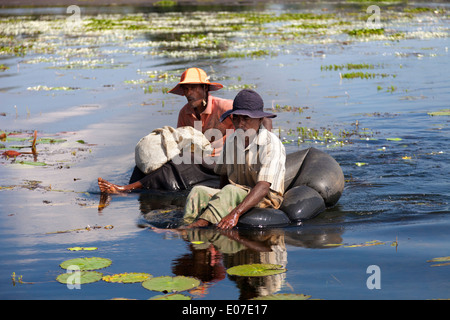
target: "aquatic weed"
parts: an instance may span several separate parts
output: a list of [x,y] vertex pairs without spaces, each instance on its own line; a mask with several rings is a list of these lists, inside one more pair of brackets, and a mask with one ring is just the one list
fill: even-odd
[[[340,74],[341,78],[346,79],[352,79],[356,78],[365,79],[372,79],[378,77],[385,78],[391,76],[388,74],[383,73],[379,74],[378,73],[358,72],[352,72],[350,73],[344,73]],[[395,75],[392,75],[392,78],[393,76],[395,79]]]
[[374,29],[362,28],[364,29],[361,29],[347,30],[346,33],[351,36],[360,37],[364,37],[374,35],[384,35],[385,31],[384,28]]
[[331,65],[329,65],[321,66],[321,71],[323,70],[328,71],[333,70],[335,71],[344,69],[344,68],[348,70],[357,69],[374,69],[374,65],[373,64],[365,63],[361,63],[357,64],[353,63],[346,63],[348,64],[335,65],[337,64]]

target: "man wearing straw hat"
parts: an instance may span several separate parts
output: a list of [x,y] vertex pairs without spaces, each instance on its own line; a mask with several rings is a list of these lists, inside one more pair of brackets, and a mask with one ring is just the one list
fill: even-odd
[[[187,100],[187,104],[180,110],[178,118],[177,127],[190,126],[200,130],[204,133],[211,129],[218,129],[222,135],[222,139],[211,141],[214,151],[213,156],[220,154],[221,149],[226,136],[226,129],[233,129],[233,125],[230,118],[221,123],[220,117],[223,113],[231,109],[233,101],[228,99],[223,99],[210,95],[209,92],[219,90],[223,88],[222,84],[215,82],[210,82],[206,72],[199,68],[188,68],[181,76],[180,81],[169,93],[185,96]],[[201,128],[195,125],[201,121]]]
[[[233,123],[229,118],[223,121],[219,121],[222,114],[232,109],[233,100],[229,100],[215,97],[209,94],[210,91],[217,91],[224,87],[222,84],[210,81],[205,71],[199,68],[189,68],[180,76],[180,81],[169,93],[185,96],[187,100],[187,104],[180,110],[178,118],[177,127],[190,126],[199,129],[197,124],[201,124],[201,131],[204,133],[211,129],[219,130],[221,134],[221,138],[216,141],[213,135],[214,140],[210,143],[214,149],[212,156],[219,156],[226,137],[226,133],[227,129],[234,129]],[[135,167],[128,185],[117,185],[109,182],[101,178],[98,178],[98,185],[102,193],[110,193],[129,192],[138,189],[162,189],[175,190],[180,187],[178,183],[171,183],[165,184],[164,181],[183,180],[183,175],[188,173],[188,184],[195,182],[199,182],[203,179],[211,178],[205,170],[212,170],[213,167],[205,168],[206,164],[185,164],[175,165],[170,161],[159,169],[146,175]],[[270,119],[266,119],[263,124],[270,130],[272,129],[272,124]]]
[[[209,94],[210,91],[216,91],[222,89],[223,85],[219,83],[209,81],[209,77],[204,70],[197,68],[188,68],[181,76],[180,81],[169,93],[185,96],[188,102],[179,112],[177,127],[188,126],[196,127],[195,124],[196,121],[201,121],[201,131],[204,133],[211,129],[217,129],[221,132],[222,138],[211,142],[214,149],[213,155],[219,155],[226,138],[226,133],[227,129],[234,129],[231,119],[227,118],[221,121],[221,115],[233,108],[233,100],[223,99],[215,97]],[[263,120],[263,124],[268,130],[272,130],[272,122],[269,118]]]
[[264,208],[269,207],[278,209],[283,199],[284,189],[285,163],[286,158],[285,149],[278,137],[263,126],[263,118],[274,118],[275,114],[263,112],[263,101],[259,94],[252,90],[244,89],[238,93],[233,102],[233,109],[224,113],[221,117],[222,122],[226,120],[231,116],[236,131],[228,137],[221,155],[221,160],[217,162],[214,171],[221,176],[221,189],[216,189],[205,186],[195,186],[191,191],[187,199],[185,208],[184,219],[187,228],[206,226],[212,224],[221,229],[229,229],[234,227],[238,222],[240,216],[254,207]]

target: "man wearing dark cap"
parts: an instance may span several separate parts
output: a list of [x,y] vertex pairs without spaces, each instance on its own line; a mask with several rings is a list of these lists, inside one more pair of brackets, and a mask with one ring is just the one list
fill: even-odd
[[244,89],[238,93],[233,102],[233,109],[226,112],[221,116],[221,122],[231,116],[235,131],[227,139],[221,155],[221,159],[216,164],[214,171],[221,176],[221,189],[216,189],[204,186],[197,186],[192,189],[186,201],[184,220],[188,228],[205,226],[213,224],[222,229],[229,229],[234,227],[238,222],[240,216],[254,207],[263,207],[279,208],[283,199],[284,187],[285,163],[286,156],[284,147],[278,137],[266,129],[263,124],[264,118],[272,118],[277,116],[263,111],[264,103],[259,94],[252,90]]

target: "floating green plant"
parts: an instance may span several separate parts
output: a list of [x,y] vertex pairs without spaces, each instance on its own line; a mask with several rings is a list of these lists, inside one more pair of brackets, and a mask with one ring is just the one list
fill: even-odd
[[389,92],[393,93],[394,92],[397,90],[397,87],[392,85],[388,87],[386,91]]
[[98,249],[97,247],[69,247],[71,248],[67,248],[67,250],[72,251],[94,251]]
[[362,162],[356,162],[355,165],[357,165],[359,167],[363,166],[368,165],[368,163]]
[[293,28],[310,29],[318,29],[327,28],[330,26],[326,24],[308,23],[302,23],[300,24],[295,24],[287,26],[287,28]]
[[[391,76],[388,74],[382,73],[382,74],[365,72],[358,71],[360,72],[343,73],[341,74],[341,78],[346,79],[352,79],[356,78],[365,79],[372,79],[378,77],[385,78]],[[395,78],[397,76],[393,75],[391,75]]]
[[272,264],[246,264],[244,265],[240,265],[232,267],[227,270],[227,274],[232,275],[250,277],[257,277],[273,275],[283,273],[287,270],[280,265]]
[[364,247],[380,245],[384,245],[387,243],[377,240],[374,240],[370,241],[360,244],[345,245],[345,246],[343,247],[348,248]]
[[403,11],[409,13],[418,13],[433,12],[439,10],[438,8],[424,7],[416,7],[414,8],[404,8]]
[[60,267],[64,269],[68,269],[70,267],[74,266],[78,267],[80,271],[86,271],[106,268],[107,267],[111,265],[112,261],[108,259],[104,258],[96,257],[92,257],[90,258],[78,258],[67,260],[61,263]]
[[335,65],[331,65],[321,66],[321,72],[322,70],[329,71],[333,70],[335,71],[344,69],[344,68],[348,70],[357,69],[374,69],[374,65],[373,64],[363,63],[353,64],[355,63],[346,63],[348,64]]
[[37,143],[43,144],[47,144],[62,143],[68,141],[65,139],[49,138],[41,138],[37,140]]
[[365,29],[361,29],[347,30],[346,33],[351,36],[360,37],[365,37],[373,35],[383,35],[385,34],[385,30],[382,28],[377,29],[373,29],[363,28]]
[[194,288],[200,285],[200,281],[198,279],[190,277],[180,276],[171,277],[169,276],[163,276],[159,277],[151,278],[142,283],[142,286],[148,290],[166,292],[177,292],[189,290]]
[[48,165],[44,162],[32,161],[18,161],[20,162],[16,162],[16,163],[24,165],[37,166],[44,166]]
[[450,109],[441,109],[441,110],[433,112],[428,112],[427,114],[431,116],[450,116]]
[[93,283],[101,280],[103,275],[102,273],[95,271],[80,271],[82,272],[74,271],[78,273],[66,273],[58,275],[56,278],[57,281],[63,284],[73,284],[73,281],[76,280],[76,284],[84,284]]
[[269,110],[276,112],[297,112],[301,113],[303,112],[303,108],[301,107],[295,107],[290,105],[286,105],[282,106],[278,104],[276,104],[274,108],[268,109]]
[[[280,48],[290,41],[313,42],[328,42],[332,40],[341,41],[334,36],[347,33],[356,39],[378,34],[389,40],[405,38],[406,34],[389,26],[388,32],[383,29],[363,29],[345,30],[341,26],[354,25],[356,15],[353,11],[340,14],[303,12],[291,13],[280,13],[272,10],[228,12],[167,12],[163,8],[177,5],[176,1],[157,1],[154,5],[160,8],[155,12],[132,14],[86,15],[70,28],[64,28],[67,19],[56,16],[49,19],[19,19],[8,17],[0,18],[3,29],[0,38],[0,55],[13,55],[24,56],[30,53],[45,54],[49,56],[40,56],[24,61],[26,63],[53,62],[52,69],[74,69],[116,68],[125,67],[124,63],[109,63],[103,59],[72,59],[78,57],[96,57],[104,55],[98,49],[103,43],[116,41],[121,47],[110,51],[132,52],[134,54],[149,54],[153,56],[189,59],[203,58],[228,58],[265,57],[277,53],[266,48],[273,47]],[[81,46],[77,48],[67,48],[63,43],[56,43],[69,36]],[[426,35],[442,37],[446,36],[445,32],[426,31]],[[239,48],[253,48],[254,53],[240,52]],[[394,12],[389,8],[383,17],[394,17]],[[402,16],[412,17],[414,13],[409,13]],[[433,12],[444,12],[435,8]],[[417,35],[407,34],[408,38]],[[148,41],[141,40],[148,37]]]
[[154,3],[153,2],[153,6],[160,7],[172,7],[177,5],[177,1],[167,0],[160,0],[162,1],[158,1]]
[[152,275],[148,273],[122,273],[120,274],[108,275],[103,277],[102,280],[107,282],[118,283],[133,283],[142,282],[152,277]]
[[115,26],[119,26],[120,24],[110,19],[90,18],[89,20],[90,22],[85,25],[86,30],[89,31],[109,30],[115,27]]
[[[69,163],[71,163],[79,157],[80,154],[92,151],[85,146],[92,146],[92,144],[86,144],[82,139],[75,142],[62,138],[67,133],[60,133],[53,136],[38,137],[36,129],[34,133],[26,132],[6,132],[0,131],[1,148],[6,150],[0,152],[0,163],[5,162],[2,160],[7,160],[15,157],[20,156],[20,162],[16,160],[14,164],[28,165],[30,166],[55,167],[59,169],[66,168],[70,168]],[[62,159],[58,156],[62,154],[77,156],[77,158]],[[20,152],[6,149],[20,150]],[[28,147],[32,151],[26,151]],[[58,148],[52,146],[59,145]],[[39,145],[47,145],[41,147]]]
[[152,93],[153,92],[153,88],[151,85],[145,88],[144,89],[144,93],[149,94],[147,93]]
[[256,50],[251,52],[247,55],[253,58],[258,57],[266,56],[269,55],[269,51],[267,50]]
[[21,45],[7,46],[0,46],[0,55],[4,54],[5,55],[10,55],[21,56],[21,57],[25,56],[25,55],[32,46],[31,44],[29,45],[25,45],[19,44]]
[[192,300],[192,297],[181,294],[175,293],[176,294],[171,294],[157,295],[149,299],[152,300]]

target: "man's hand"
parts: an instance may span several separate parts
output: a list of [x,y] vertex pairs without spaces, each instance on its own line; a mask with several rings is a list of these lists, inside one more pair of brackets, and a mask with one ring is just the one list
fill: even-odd
[[243,201],[226,216],[221,220],[217,226],[220,229],[230,229],[237,225],[240,216],[258,204],[268,193],[270,189],[270,182],[260,181],[250,191]]
[[220,229],[230,229],[237,225],[240,215],[236,208],[235,208],[226,216],[221,220],[217,226]]

